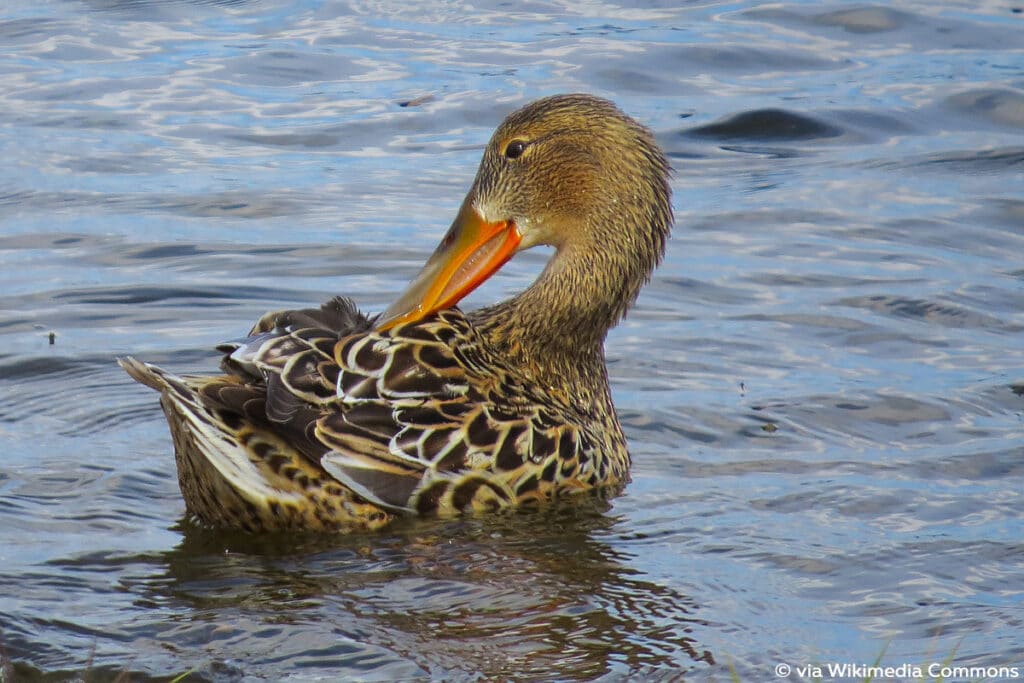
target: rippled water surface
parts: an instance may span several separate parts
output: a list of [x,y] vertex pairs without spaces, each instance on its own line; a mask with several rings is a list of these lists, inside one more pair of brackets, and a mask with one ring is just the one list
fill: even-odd
[[[397,4],[276,1],[39,0],[4,3],[0,14],[0,658],[4,680],[169,680],[373,680],[772,679],[778,663],[791,664],[791,680],[830,680],[797,667],[837,662],[1024,668],[1024,8],[1013,1],[873,4],[700,2],[639,9],[603,3]],[[490,132],[509,110],[538,96],[583,90],[608,97],[655,130],[673,162],[677,224],[665,261],[630,317],[607,340],[613,387],[634,456],[633,482],[607,506],[445,522],[410,521],[377,536],[265,538],[208,532],[183,522],[169,436],[154,394],[130,381],[113,362],[128,353],[176,370],[214,369],[216,342],[236,337],[266,310],[308,305],[343,292],[372,312],[386,306],[430,252],[460,203]],[[527,286],[547,255],[519,256],[467,303],[476,306]]]

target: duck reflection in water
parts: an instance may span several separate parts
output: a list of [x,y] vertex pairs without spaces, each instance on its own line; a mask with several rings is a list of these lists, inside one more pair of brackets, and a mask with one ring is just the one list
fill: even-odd
[[[616,537],[621,524],[605,503],[590,499],[586,504],[560,505],[514,515],[494,515],[437,522],[409,519],[384,532],[337,537],[318,534],[239,535],[183,523],[183,543],[163,557],[168,579],[151,583],[152,600],[170,609],[200,634],[215,629],[250,631],[231,639],[251,650],[254,640],[266,639],[265,662],[248,660],[254,668],[263,670],[282,651],[290,652],[289,667],[299,666],[305,658],[351,666],[354,660],[367,659],[395,676],[449,678],[588,680],[607,674],[637,675],[704,670],[716,660],[697,640],[703,626],[695,599],[648,579],[632,566],[635,554]],[[218,644],[217,658],[232,659],[231,642]],[[651,548],[640,540],[636,549],[646,552]]]

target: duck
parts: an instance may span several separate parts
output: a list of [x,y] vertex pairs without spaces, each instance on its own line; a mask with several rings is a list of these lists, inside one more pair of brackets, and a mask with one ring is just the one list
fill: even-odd
[[[612,400],[605,354],[606,333],[623,318],[662,259],[673,223],[669,164],[651,132],[608,100],[584,93],[540,98],[512,112],[497,128],[484,150],[476,176],[452,224],[419,273],[383,313],[367,317],[347,298],[335,297],[317,308],[272,312],[261,317],[245,338],[220,345],[222,374],[179,375],[128,356],[117,360],[133,379],[159,392],[173,441],[179,485],[188,515],[203,526],[252,532],[374,532],[410,515],[448,517],[540,506],[588,492],[608,497],[621,491],[629,479],[630,453]],[[466,313],[456,305],[517,253],[538,245],[553,247],[549,261],[531,285],[510,299]]]

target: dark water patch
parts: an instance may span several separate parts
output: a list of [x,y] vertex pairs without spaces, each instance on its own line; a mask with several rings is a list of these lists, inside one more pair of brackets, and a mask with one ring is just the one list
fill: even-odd
[[[142,683],[155,683],[168,680],[166,675],[153,675],[144,671],[136,671],[129,665],[97,665],[94,661],[84,660],[80,667],[68,668],[61,666],[43,669],[22,661],[7,662],[9,673],[5,680],[23,682],[48,681],[138,681]],[[28,647],[39,653],[39,659],[45,661],[46,644],[31,642]],[[190,671],[187,680],[199,682],[218,680],[213,678],[205,677],[200,672]],[[12,651],[26,651],[25,642],[12,638],[11,647]],[[0,656],[3,655],[4,638],[0,633]]]
[[763,109],[744,112],[730,117],[722,121],[690,129],[685,134],[694,137],[718,140],[789,141],[811,140],[840,137],[843,133],[842,129],[807,115],[780,109]]
[[[650,73],[649,64],[653,61],[659,65],[659,78],[672,77],[684,87],[682,94],[695,87],[692,81],[688,83],[686,79],[713,71],[720,74],[744,74],[787,73],[813,71],[841,71],[852,67],[854,62],[817,51],[790,48],[780,50],[764,47],[736,45],[722,42],[714,45],[702,44],[675,45],[670,43],[653,45],[644,56],[628,54],[614,59],[611,63],[628,72],[635,70]],[[606,64],[601,70],[609,68]]]
[[87,4],[95,11],[102,12],[106,11],[117,12],[135,12],[139,10],[145,10],[149,11],[167,6],[198,7],[217,7],[230,8],[243,7],[254,3],[254,0],[88,0]]
[[[898,629],[933,638],[945,633],[957,621],[957,628],[984,628],[983,620],[960,614],[955,607],[959,600],[976,598],[984,586],[994,587],[997,593],[1011,589],[1013,581],[1021,578],[1020,566],[1012,557],[1021,550],[1020,543],[979,541],[963,543],[950,543],[947,539],[926,539],[871,546],[867,551],[844,553],[837,559],[843,560],[832,582],[808,589],[815,595],[823,595],[831,590],[833,607],[839,614],[874,618],[884,628]],[[907,566],[907,572],[885,589],[877,583],[878,577],[889,574],[886,565],[876,560],[879,555]],[[997,598],[985,606],[991,617],[1016,619],[1012,614],[1012,603]],[[851,562],[864,567],[863,573],[851,572]],[[850,597],[846,599],[840,598],[837,588]],[[1009,651],[1019,651],[1020,647],[1009,644]],[[986,567],[989,571],[978,573],[979,567]],[[923,611],[917,608],[922,606],[931,608]]]
[[83,156],[68,159],[58,162],[56,166],[76,173],[89,174],[105,174],[138,175],[148,174],[164,169],[164,162],[155,155],[148,157],[141,154],[127,154],[125,155]]
[[[943,398],[902,394],[890,389],[868,394],[854,394],[833,396],[811,395],[768,401],[762,404],[755,404],[754,408],[768,416],[773,424],[779,425],[779,433],[771,435],[773,440],[784,435],[797,440],[792,446],[806,452],[814,452],[826,444],[860,451],[870,448],[888,448],[895,444],[911,445],[936,439],[935,428],[948,422],[957,411],[946,406]],[[944,431],[945,438],[953,442],[958,438],[952,431]],[[874,463],[869,468],[878,467]]]
[[[1024,416],[1021,411],[1024,410],[1024,384],[1017,382],[1011,373],[1009,383],[1004,376],[993,381],[987,381],[970,391],[960,395],[960,400],[964,402],[966,411],[986,416],[1001,415],[1011,415]],[[1019,374],[1024,375],[1024,370]]]
[[1020,168],[1024,170],[1024,146],[1004,148],[977,150],[953,150],[925,155],[924,157],[908,159],[882,166],[894,169],[912,169],[924,171],[935,171],[954,174],[970,174],[974,175],[991,174],[1000,174]]
[[49,333],[42,330],[42,327],[35,324],[32,318],[24,317],[26,318],[11,317],[13,318],[0,318],[0,330],[6,330],[13,331],[17,330],[21,331],[30,330],[39,335],[45,335],[48,337]]
[[905,357],[910,349],[917,349],[920,354],[927,350],[932,356],[944,357],[953,346],[949,340],[941,335],[924,335],[919,332],[911,333],[904,330],[896,330],[886,325],[872,325],[868,324],[859,329],[851,330],[841,334],[831,335],[826,332],[825,339],[833,338],[849,350],[872,354],[880,359]]
[[749,291],[736,287],[689,278],[680,278],[668,277],[659,281],[657,285],[659,290],[664,290],[663,294],[669,296],[681,296],[692,302],[698,302],[709,305],[730,304],[738,304],[751,301]]
[[[747,410],[726,412],[725,404],[704,407],[686,406],[664,410],[648,409],[653,414],[649,421],[631,424],[631,430],[635,430],[638,441],[666,449],[668,453],[675,454],[682,448],[690,448],[696,445],[707,445],[719,450],[744,449],[764,449],[779,453],[790,453],[805,447],[806,430],[795,425],[783,412],[776,410],[777,406],[753,405]],[[675,458],[670,456],[669,461],[659,463],[668,470],[674,470]],[[739,396],[741,380],[733,382]],[[781,461],[779,466],[784,467],[787,461]]]
[[100,112],[93,112],[86,114],[51,114],[43,116],[33,116],[31,121],[26,120],[19,123],[28,124],[40,128],[51,128],[63,130],[87,130],[91,129],[113,131],[129,130],[135,127],[123,118],[106,115]]
[[154,402],[142,400],[134,385],[119,372],[113,355],[97,355],[72,358],[51,355],[42,357],[9,357],[0,362],[0,384],[5,388],[0,400],[0,421],[9,423],[30,422],[54,434],[86,440],[91,435],[103,434],[114,428],[152,420],[160,412]]
[[932,494],[908,488],[887,486],[873,489],[869,487],[825,484],[816,493],[788,494],[778,497],[751,500],[752,508],[785,515],[796,515],[817,510],[827,511],[825,515],[841,523],[866,519],[871,520],[876,524],[908,531],[944,526],[970,516],[986,507],[983,500],[949,496],[939,491]]
[[295,148],[350,153],[385,149],[413,154],[434,154],[465,150],[477,153],[486,140],[487,130],[481,130],[478,145],[467,145],[451,136],[451,127],[459,122],[476,127],[490,120],[485,110],[455,108],[456,102],[441,98],[435,105],[425,107],[372,110],[341,119],[282,130],[241,130],[224,134],[224,138],[270,148]]
[[901,136],[920,134],[924,132],[921,127],[923,122],[918,120],[912,115],[905,112],[897,112],[878,110],[865,110],[849,109],[841,110],[831,109],[818,114],[842,123],[844,134],[844,142],[848,140],[861,144],[883,142]]
[[291,191],[243,191],[183,196],[166,193],[108,193],[104,194],[76,191],[19,190],[0,197],[0,215],[36,211],[43,213],[58,213],[75,212],[89,209],[110,212],[150,213],[154,211],[183,216],[204,218],[211,217],[262,218],[301,215],[320,202],[319,198]]
[[[1004,316],[1011,321],[1017,311],[1024,310],[1024,292],[997,286],[993,284],[968,283],[949,295],[950,302],[976,311],[985,312],[994,316]],[[1016,332],[1024,329],[1024,322],[1020,323],[1007,322],[1003,325],[1001,331],[1008,332]],[[1000,330],[998,326],[993,330]]]
[[672,79],[661,75],[646,73],[634,70],[621,68],[608,68],[597,71],[592,77],[596,85],[602,85],[606,87],[612,86],[625,91],[638,94],[656,94],[664,92],[674,86]]
[[[58,431],[60,435],[77,438],[81,438],[97,434],[104,434],[113,429],[151,421],[157,413],[152,403],[145,403],[131,407],[111,405],[114,401],[108,401],[103,409],[73,413],[65,418],[72,424]],[[102,391],[97,390],[89,394],[90,398],[97,400],[103,399]],[[127,391],[122,387],[116,393],[120,394]],[[138,492],[125,492],[132,496]],[[104,385],[96,389],[104,389]]]
[[301,215],[307,211],[310,204],[315,204],[316,200],[311,197],[297,196],[293,193],[238,191],[240,192],[221,193],[199,198],[192,196],[185,198],[164,195],[152,196],[142,199],[132,197],[131,202],[143,209],[153,209],[174,214],[198,217],[227,217],[260,218]]
[[71,236],[55,238],[53,242],[54,245],[64,246],[70,244],[77,244],[83,241],[83,236],[79,236]]
[[961,92],[946,98],[944,105],[955,111],[968,115],[971,121],[976,122],[980,119],[994,124],[1020,129],[1024,128],[1024,91],[1001,88],[986,88]]
[[[834,333],[845,337],[852,334],[863,334],[869,332],[880,332],[879,328],[860,320],[832,315],[820,314],[783,313],[778,314],[754,313],[735,316],[734,320],[746,322],[766,322],[779,323],[798,329],[805,329],[816,334],[824,333],[831,337]],[[903,338],[910,339],[904,335]]]
[[379,275],[383,272],[393,271],[397,289],[403,277],[411,277],[425,258],[425,250],[399,245],[389,248],[376,244],[364,245],[356,243],[325,245],[270,244],[266,245],[232,244],[201,245],[183,242],[174,244],[146,243],[139,244],[127,243],[112,250],[98,250],[85,256],[90,262],[115,267],[137,262],[181,272],[209,273],[213,270],[230,282],[232,276],[252,283],[236,289],[227,284],[229,290],[247,293],[253,301],[276,300],[282,304],[298,303],[305,305],[317,304],[334,294],[347,295],[347,290],[329,293],[289,288],[282,286],[268,287],[263,284],[274,277],[305,281],[318,278],[330,278],[325,286],[346,286],[345,278]]
[[753,230],[763,230],[766,224],[774,229],[802,232],[807,226],[819,227],[845,226],[849,220],[847,216],[826,206],[814,205],[803,205],[791,207],[764,207],[755,205],[744,208],[726,207],[685,224],[686,231],[706,233],[706,239],[714,239],[714,233],[726,232],[725,244],[718,247],[731,253],[750,247],[743,242],[735,245],[729,245],[732,232],[743,233]]
[[15,381],[33,379],[50,375],[54,375],[71,380],[89,374],[95,369],[96,359],[63,358],[58,356],[52,356],[29,358],[14,356],[0,357],[0,380]]
[[432,94],[425,94],[406,100],[401,100],[397,102],[398,106],[403,108],[416,107],[420,107],[435,101],[436,100],[436,96]]
[[337,130],[337,126],[332,126],[325,130],[317,132],[295,133],[270,133],[260,134],[250,133],[229,135],[230,138],[244,142],[273,147],[300,147],[309,149],[330,148],[336,148],[344,142],[342,149],[353,150],[362,148],[362,137],[351,138],[331,131]]
[[1019,454],[1012,451],[988,451],[984,452],[925,459],[908,463],[902,468],[902,475],[909,480],[919,479],[936,480],[964,484],[989,480],[998,480],[1005,477],[1020,477],[1024,472],[1024,463]]
[[994,209],[995,216],[986,216],[990,219],[984,222],[987,224],[993,221],[1002,226],[1007,228],[1016,233],[1021,233],[1021,226],[1024,226],[1024,200],[1020,200],[1006,197],[993,198],[987,205]]
[[631,418],[627,415],[624,419],[624,425],[632,439],[670,446],[675,446],[681,443],[698,443],[713,444],[718,442],[720,437],[717,431],[707,429],[698,424],[677,424],[675,419],[668,420],[660,419],[658,415],[646,413]]
[[913,298],[894,295],[877,294],[857,297],[848,297],[835,302],[839,305],[868,310],[881,315],[912,319],[949,328],[973,328],[994,330],[1017,331],[1017,326],[1009,327],[999,318],[946,302]]
[[823,272],[797,273],[775,272],[750,273],[741,280],[756,285],[771,287],[785,287],[827,289],[845,289],[867,287],[876,287],[885,285],[906,284],[909,278],[863,277]]
[[242,79],[248,87],[270,87],[281,86],[291,88],[307,83],[326,83],[357,78],[365,75],[369,67],[365,64],[361,66],[347,56],[325,52],[278,50],[253,51],[243,56],[233,57],[220,61],[220,69],[233,79]]
[[76,103],[98,100],[107,97],[123,96],[135,90],[156,90],[159,86],[159,81],[152,78],[126,75],[121,78],[87,78],[55,84],[43,83],[18,93],[19,99],[27,109],[39,109],[50,110],[64,108],[71,108]]
[[749,9],[741,12],[745,18],[775,23],[792,28],[802,29],[816,36],[827,35],[833,38],[852,40],[849,36],[855,36],[854,51],[880,45],[890,46],[897,40],[909,50],[952,51],[987,50],[998,44],[1004,50],[1012,51],[1024,46],[1024,38],[1008,14],[1003,14],[1004,21],[998,21],[1000,13],[984,7],[974,19],[924,11],[912,11],[911,7],[895,9],[881,5],[868,6],[822,11],[818,6]]
[[49,17],[31,17],[27,18],[9,19],[0,21],[0,44],[7,45],[19,45],[27,43],[35,45],[40,36],[49,36],[65,32],[66,23]]
[[[12,487],[10,494],[14,501],[33,513],[33,517],[27,521],[25,531],[39,532],[46,528],[52,532],[64,532],[82,529],[71,509],[80,510],[81,498],[83,492],[96,490],[103,487],[108,479],[107,473],[93,468],[79,467],[75,469],[55,469]],[[50,576],[49,581],[60,582],[60,577]]]
[[759,474],[782,475],[816,475],[821,476],[845,474],[856,471],[877,472],[877,468],[868,468],[856,461],[805,460],[783,457],[760,458],[755,456],[739,460],[713,462],[690,460],[681,457],[674,465],[680,475],[689,478],[708,478],[731,477],[741,478],[746,476]]
[[[348,241],[336,244],[255,243],[241,242],[141,241],[128,237],[102,234],[23,232],[0,236],[0,253],[7,252],[42,263],[63,263],[82,260],[92,266],[116,268],[143,264],[206,272],[216,269],[218,273],[258,274],[263,277],[287,272],[313,277],[379,274],[384,267],[400,268],[403,274],[413,274],[429,252],[426,246],[419,248],[403,245],[382,246],[379,242],[364,243]],[[60,291],[33,292],[22,304],[60,294]],[[258,285],[248,289],[259,299],[270,290]],[[10,309],[22,308],[11,300]]]
[[675,135],[672,140],[667,140],[662,137],[659,142],[670,162],[674,164],[684,163],[690,161],[703,159],[709,156],[706,152],[696,147],[691,147],[681,146]]
[[[876,253],[872,258],[868,258],[870,252],[865,252],[864,262],[897,260],[926,269],[947,266],[967,254],[994,257],[1024,248],[1024,236],[1011,218],[1005,226],[991,220],[992,208],[1004,206],[1002,198],[984,202],[974,212],[943,218],[915,217],[877,220],[873,225],[856,225],[846,228],[851,236],[887,244],[904,244],[923,248],[907,249],[896,258],[892,254]],[[969,240],[961,239],[960,227],[969,223],[973,226]]]
[[581,26],[563,34],[557,33],[552,35],[587,36],[627,35],[642,30],[637,28],[633,28],[606,23],[604,24],[589,26]]
[[197,256],[209,254],[213,251],[208,248],[202,248],[194,244],[174,244],[172,245],[139,246],[129,249],[120,249],[118,257],[125,260],[131,260],[135,259],[143,261],[154,260],[161,260],[169,258],[193,258]]
[[880,6],[871,6],[830,12],[814,15],[812,19],[814,23],[824,26],[835,26],[856,34],[865,34],[887,32],[897,30],[919,18],[906,12]]
[[[771,160],[785,160],[794,159],[807,155],[805,151],[796,149],[791,147],[786,148],[756,145],[722,145],[721,150],[744,155],[749,155]],[[775,189],[777,185],[769,183],[756,188],[756,191]]]
[[249,298],[250,290],[241,288],[189,289],[170,287],[97,287],[88,289],[66,290],[54,294],[53,298],[73,305],[88,304],[113,304],[126,305],[149,304],[157,302],[173,302],[179,300],[188,300],[191,305],[205,305],[201,302],[212,300],[208,305],[216,305],[224,299],[241,298]]

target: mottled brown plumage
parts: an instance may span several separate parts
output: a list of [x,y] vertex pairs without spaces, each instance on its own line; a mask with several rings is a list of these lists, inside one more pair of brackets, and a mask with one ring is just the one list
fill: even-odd
[[[373,321],[358,313],[348,299],[332,299],[320,309],[267,314],[242,342],[223,345],[225,376],[177,376],[130,358],[120,362],[135,379],[159,391],[175,444],[180,486],[189,511],[205,523],[254,531],[283,530],[349,531],[378,529],[400,514],[450,515],[541,503],[569,493],[620,487],[628,477],[629,455],[610,395],[603,346],[607,330],[620,320],[661,258],[672,221],[667,163],[649,132],[606,101],[582,94],[544,98],[511,114],[494,133],[457,219],[422,272],[391,308]],[[538,244],[554,245],[556,253],[533,286],[508,301],[467,314],[451,307],[516,252]]]

